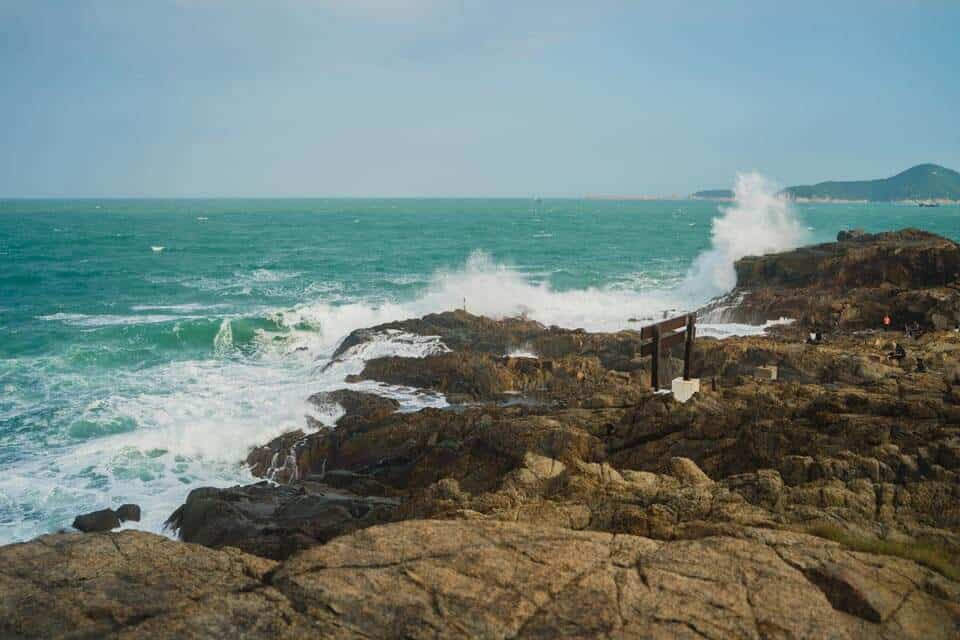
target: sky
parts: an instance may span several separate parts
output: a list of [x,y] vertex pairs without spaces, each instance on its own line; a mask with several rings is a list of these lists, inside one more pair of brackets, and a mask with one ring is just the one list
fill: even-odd
[[668,194],[731,186],[737,171],[757,170],[782,186],[828,180],[885,177],[924,161],[960,168],[960,3],[955,0],[619,2],[432,0],[0,0],[0,197],[335,197],[519,196],[578,197],[588,194]]

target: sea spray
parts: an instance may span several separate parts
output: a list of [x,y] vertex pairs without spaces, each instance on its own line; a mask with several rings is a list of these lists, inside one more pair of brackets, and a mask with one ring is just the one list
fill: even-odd
[[809,232],[799,220],[789,202],[778,195],[773,184],[757,172],[737,174],[734,205],[720,208],[723,215],[712,220],[711,248],[696,258],[681,287],[681,291],[687,299],[703,301],[729,291],[736,285],[735,262],[743,257],[787,250],[805,244],[809,239]]

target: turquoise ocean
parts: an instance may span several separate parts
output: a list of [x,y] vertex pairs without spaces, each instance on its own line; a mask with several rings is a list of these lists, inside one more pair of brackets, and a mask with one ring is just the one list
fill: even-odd
[[[547,323],[598,330],[629,328],[629,319],[695,307],[732,286],[732,261],[743,255],[833,239],[840,229],[859,227],[874,231],[916,226],[960,240],[960,207],[923,208],[890,204],[785,204],[771,197],[762,184],[739,184],[737,202],[518,199],[102,200],[0,200],[0,544],[67,527],[77,513],[128,502],[142,504],[145,517],[138,527],[156,531],[192,487],[250,481],[241,461],[250,447],[290,429],[303,428],[310,393],[337,387],[369,357],[394,353],[419,355],[443,348],[436,340],[388,335],[323,372],[323,366],[343,336],[356,328],[466,305],[468,311],[498,316],[523,313]],[[442,397],[364,383],[400,400],[404,410],[445,403]],[[707,327],[715,335],[760,330],[747,327]],[[318,415],[328,425],[338,416]]]

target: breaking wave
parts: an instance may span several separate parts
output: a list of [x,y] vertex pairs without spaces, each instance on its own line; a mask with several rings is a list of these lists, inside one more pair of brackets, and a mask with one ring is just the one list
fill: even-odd
[[743,257],[787,250],[805,244],[809,239],[809,232],[799,220],[788,201],[778,196],[772,183],[756,172],[738,174],[734,190],[735,198],[733,206],[720,208],[723,215],[712,220],[712,248],[697,257],[689,271],[682,287],[686,294],[694,299],[705,300],[731,290],[737,284],[734,263]]

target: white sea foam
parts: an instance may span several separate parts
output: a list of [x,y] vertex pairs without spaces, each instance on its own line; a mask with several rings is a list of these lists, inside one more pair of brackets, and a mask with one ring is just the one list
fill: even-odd
[[196,312],[223,309],[230,305],[219,304],[183,303],[185,304],[155,305],[135,305],[131,306],[131,311],[165,311],[194,313]]

